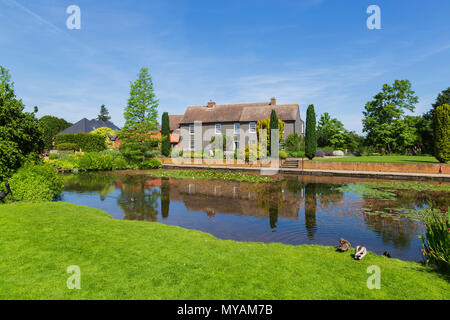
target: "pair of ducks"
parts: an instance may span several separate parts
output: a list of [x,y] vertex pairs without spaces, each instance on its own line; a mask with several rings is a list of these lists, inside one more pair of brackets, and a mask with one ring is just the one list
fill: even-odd
[[[367,253],[367,249],[363,246],[357,246],[355,252],[354,258],[357,260],[361,260]],[[350,242],[342,238],[339,241],[340,243],[338,247],[336,248],[342,252],[348,251],[351,247],[351,246]]]

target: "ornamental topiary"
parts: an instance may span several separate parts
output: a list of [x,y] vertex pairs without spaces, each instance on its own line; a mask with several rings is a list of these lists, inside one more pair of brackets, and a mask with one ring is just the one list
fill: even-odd
[[450,104],[443,104],[435,109],[433,120],[434,141],[435,145],[435,155],[436,159],[443,163],[447,163],[450,159]]
[[170,146],[170,127],[169,116],[167,112],[163,112],[162,119],[161,136],[162,134],[161,151],[162,155],[163,155],[167,157],[170,155],[171,144]]
[[305,142],[305,154],[307,158],[311,160],[312,159],[316,156],[317,143],[316,130],[316,118],[314,108],[314,104],[313,106],[312,104],[308,106],[306,119]]

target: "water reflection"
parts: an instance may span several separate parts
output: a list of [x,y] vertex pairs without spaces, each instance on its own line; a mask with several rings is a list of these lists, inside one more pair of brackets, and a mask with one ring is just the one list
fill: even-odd
[[344,237],[369,247],[373,251],[381,253],[386,249],[399,258],[414,260],[420,260],[420,243],[417,238],[420,228],[419,224],[409,219],[394,219],[388,216],[365,214],[361,208],[370,208],[381,211],[394,207],[414,208],[423,206],[431,198],[439,205],[448,204],[448,198],[438,193],[438,197],[431,196],[425,192],[413,194],[410,190],[398,192],[398,199],[390,201],[381,201],[362,196],[340,192],[337,188],[348,181],[340,179],[302,176],[286,176],[276,183],[264,183],[256,184],[225,181],[209,181],[161,179],[139,174],[90,173],[66,177],[64,201],[87,205],[104,210],[116,218],[132,220],[158,221],[163,223],[201,230],[225,239],[248,241],[281,242],[291,244],[315,243],[334,246],[340,237]]

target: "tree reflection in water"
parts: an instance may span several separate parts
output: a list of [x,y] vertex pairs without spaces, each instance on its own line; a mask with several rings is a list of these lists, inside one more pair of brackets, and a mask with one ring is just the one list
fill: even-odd
[[314,240],[314,235],[317,230],[316,215],[317,204],[316,189],[316,184],[308,183],[305,187],[305,227],[307,231],[307,236],[309,240]]
[[157,221],[157,217],[159,212],[159,200],[161,196],[160,188],[156,188],[160,183],[160,179],[153,180],[149,180],[145,177],[136,178],[135,176],[134,179],[126,179],[123,184],[121,195],[117,201],[118,206],[123,210],[125,216],[124,219],[130,220],[134,220]]

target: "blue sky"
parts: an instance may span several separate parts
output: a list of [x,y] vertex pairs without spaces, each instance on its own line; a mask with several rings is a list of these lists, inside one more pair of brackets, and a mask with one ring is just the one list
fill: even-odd
[[[160,101],[159,113],[182,114],[188,105],[204,105],[211,99],[220,104],[268,101],[274,95],[279,103],[299,103],[302,119],[308,104],[314,103],[318,114],[328,112],[342,121],[347,128],[361,132],[361,117],[365,103],[379,91],[384,83],[391,83],[396,79],[409,79],[419,98],[416,115],[427,111],[439,92],[450,86],[450,25],[448,21],[450,1],[446,0],[388,0],[305,0],[285,1],[245,0],[210,1],[196,0],[153,1],[85,0],[0,0],[0,64],[10,70],[17,94],[31,111],[35,104],[39,107],[39,116],[50,114],[74,122],[84,117],[96,118],[101,104],[107,105],[114,123],[123,125],[123,112],[129,93],[129,81],[134,80],[141,67],[148,67],[153,78],[156,94]],[[73,3],[81,8],[81,30],[66,29],[66,8]],[[381,30],[368,30],[366,8],[373,3],[381,8]]]

